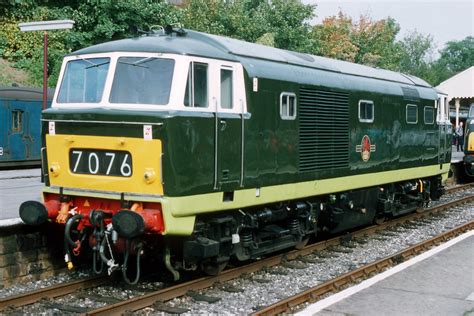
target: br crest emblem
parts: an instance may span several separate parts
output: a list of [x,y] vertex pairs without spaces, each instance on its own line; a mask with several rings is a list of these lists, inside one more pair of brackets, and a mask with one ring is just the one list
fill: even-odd
[[376,150],[376,145],[372,145],[370,139],[368,135],[364,135],[362,139],[361,144],[356,146],[356,152],[360,152],[361,153],[361,157],[364,162],[366,162],[370,160],[371,152],[375,152]]

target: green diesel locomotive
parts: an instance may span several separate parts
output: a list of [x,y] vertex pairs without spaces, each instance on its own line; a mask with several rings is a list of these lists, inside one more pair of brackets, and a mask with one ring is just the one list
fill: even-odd
[[72,267],[71,257],[87,246],[92,250],[94,271],[122,269],[126,282],[135,283],[140,275],[128,278],[128,262],[144,256],[162,258],[168,270],[178,279],[180,270],[200,269],[210,274],[217,274],[230,259],[247,260],[286,248],[303,246],[311,236],[322,232],[335,233],[413,211],[440,197],[451,159],[451,130],[446,107],[433,88],[418,78],[390,71],[245,42],[228,38],[168,27],[165,31],[136,38],[110,42],[82,49],[65,57],[52,107],[42,113],[44,147],[43,151],[44,203],[29,201],[22,204],[19,214],[25,223],[36,225],[51,221],[65,226],[66,262]]

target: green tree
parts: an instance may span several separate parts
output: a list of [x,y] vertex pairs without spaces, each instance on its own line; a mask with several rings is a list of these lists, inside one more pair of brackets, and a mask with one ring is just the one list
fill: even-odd
[[395,69],[397,65],[399,57],[399,50],[396,41],[396,36],[401,29],[394,19],[389,17],[385,19],[374,21],[367,15],[362,15],[357,23],[355,23],[353,32],[352,33],[352,41],[358,48],[357,54],[354,62],[388,69]]
[[432,67],[434,47],[432,35],[424,35],[416,31],[413,31],[404,37],[399,43],[400,47],[401,57],[398,71],[420,77],[431,82],[433,80],[432,75]]
[[314,15],[314,5],[305,5],[296,0],[275,0],[271,1],[259,0],[226,1],[220,0],[190,0],[184,8],[184,26],[191,29],[221,35],[228,36],[252,42],[257,42],[282,48],[302,51],[311,49],[311,39],[310,35],[311,29],[309,22]]
[[447,43],[445,48],[443,48],[440,52],[441,55],[439,61],[441,63],[449,70],[453,72],[459,72],[464,70],[474,65],[474,36],[469,36],[464,39],[460,41],[451,41]]
[[297,0],[274,0],[272,1],[263,1],[260,7],[260,11],[264,14],[269,25],[269,32],[273,34],[275,43],[275,47],[303,52],[310,52],[314,44],[311,34],[312,30],[311,26],[309,22],[314,16],[316,5],[306,5]]
[[429,65],[429,71],[426,80],[435,86],[443,81],[472,66],[474,66],[474,37],[469,36],[464,39],[459,41],[453,41],[447,42],[444,48],[439,51],[440,57]]
[[71,19],[75,21],[74,29],[67,31],[57,31],[49,32],[49,55],[48,62],[50,70],[49,86],[53,86],[56,82],[62,58],[61,57],[70,52],[91,45],[110,40],[131,37],[130,26],[136,25],[143,29],[148,29],[154,25],[164,25],[174,23],[180,20],[180,9],[163,1],[145,0],[116,1],[108,0],[70,0],[66,1],[50,0],[46,2],[31,0],[9,0],[0,8],[4,14],[0,16],[0,57],[15,63],[16,67],[29,71],[31,85],[42,85],[42,55],[43,41],[41,32],[33,32],[21,33],[18,27],[18,22],[64,19]]
[[400,28],[394,19],[390,18],[374,21],[369,16],[365,15],[360,16],[359,20],[355,22],[348,16],[341,12],[336,16],[326,17],[321,25],[316,25],[313,29],[313,36],[316,42],[314,53],[320,55],[352,62],[385,68],[392,69],[396,68],[400,57],[399,47],[396,42],[396,37]]
[[139,0],[119,1],[109,0],[85,0],[80,2],[77,8],[72,10],[71,18],[76,22],[74,29],[69,39],[71,48],[76,49],[111,40],[119,39],[132,36],[130,26],[136,26],[142,29],[148,29],[154,26],[162,26],[175,23],[179,21],[179,10],[165,1]]
[[[42,85],[43,59],[43,32],[21,32],[17,23],[28,21],[37,21],[63,19],[67,17],[67,9],[59,8],[35,7],[29,11],[13,14],[8,14],[0,18],[0,57],[4,58],[15,64],[15,67],[28,71],[29,77],[28,81],[30,85],[38,86]],[[48,64],[51,70],[58,69],[61,62],[61,58],[58,59],[55,57],[64,55],[67,50],[66,41],[69,31],[60,31],[49,32],[49,53]],[[58,72],[53,70],[49,84],[53,85],[56,83]],[[23,2],[19,1],[19,5]]]

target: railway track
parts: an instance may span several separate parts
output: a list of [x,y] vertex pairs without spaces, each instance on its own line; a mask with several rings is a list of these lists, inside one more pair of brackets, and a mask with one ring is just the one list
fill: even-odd
[[[430,208],[421,213],[415,213],[402,218],[394,219],[380,225],[371,226],[343,236],[334,238],[316,243],[299,250],[293,250],[287,253],[263,259],[245,266],[223,271],[220,275],[213,277],[205,277],[172,286],[166,288],[112,304],[93,310],[87,310],[83,314],[92,315],[100,315],[121,314],[131,311],[136,311],[155,304],[188,294],[192,291],[196,291],[211,287],[218,282],[225,282],[237,278],[245,273],[257,272],[261,269],[279,265],[284,261],[293,260],[299,257],[308,255],[314,252],[337,246],[349,239],[370,235],[402,223],[418,220],[431,215],[465,203],[474,202],[474,196],[469,196],[457,200]],[[95,277],[87,279],[77,280],[72,282],[9,297],[0,300],[0,311],[8,307],[15,308],[33,303],[43,298],[53,298],[66,295],[82,289],[91,288],[105,284],[110,281],[108,277]],[[451,193],[471,187],[473,185],[464,185],[451,188],[446,191]],[[376,271],[371,268],[364,269],[360,268],[356,270],[359,274],[365,271]],[[337,284],[346,278],[341,277],[335,279]],[[374,267],[385,266],[385,263],[376,263]],[[314,298],[316,294],[308,294],[308,297]],[[469,228],[472,229],[474,225],[471,221]],[[347,280],[356,277],[347,276]],[[284,306],[290,306],[294,303],[289,303]],[[328,289],[332,287],[328,285]]]
[[474,183],[466,183],[468,184],[463,184],[450,187],[446,189],[446,194],[450,194],[467,189],[474,187]]
[[97,276],[89,278],[76,280],[74,281],[62,284],[58,284],[50,287],[39,289],[37,290],[0,299],[0,312],[6,308],[14,308],[34,303],[43,298],[53,298],[69,294],[79,290],[102,285],[110,281],[109,277],[101,276]]
[[[286,260],[292,260],[332,246],[340,245],[348,237],[344,235],[344,238],[338,237],[310,245],[300,250],[293,250],[285,254],[275,256],[257,261],[246,266],[223,271],[220,275],[213,277],[207,277],[180,284],[152,293],[126,301],[100,308],[86,313],[88,315],[117,315],[142,309],[149,306],[181,296],[185,295],[191,291],[196,291],[213,286],[216,282],[225,282],[238,277],[245,273],[250,273],[258,271],[265,267],[277,266]],[[423,218],[432,214],[438,213],[453,207],[474,201],[474,196],[467,197],[431,208],[422,213],[417,213],[379,225],[366,228],[358,231],[352,234],[351,238],[355,238],[375,233],[376,232],[398,224]],[[411,247],[415,250],[425,249],[425,246],[419,245]],[[469,230],[474,228],[474,222],[470,222],[468,226]],[[450,233],[445,236],[435,242],[437,242],[454,233]],[[382,263],[375,263],[375,267],[379,266],[382,267]],[[374,268],[367,268],[368,271]]]
[[439,244],[470,230],[474,229],[474,220],[430,239],[422,242],[385,258],[369,264],[330,280],[289,298],[282,300],[256,312],[251,314],[255,316],[268,315],[275,315],[285,313],[290,313],[303,304],[308,302],[313,303],[317,301],[325,295],[336,292],[351,284],[356,283],[363,280],[371,275],[380,273],[387,269],[396,265],[410,258],[420,254]]

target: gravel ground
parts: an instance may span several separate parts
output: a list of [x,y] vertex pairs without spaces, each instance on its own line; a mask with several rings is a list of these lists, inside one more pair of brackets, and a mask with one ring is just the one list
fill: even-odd
[[[166,302],[166,306],[190,309],[186,315],[205,314],[215,314],[224,315],[247,314],[260,308],[295,294],[368,263],[385,257],[454,227],[474,219],[474,204],[468,204],[444,213],[416,223],[399,226],[391,230],[362,239],[357,240],[344,247],[326,250],[308,256],[301,260],[292,261],[285,265],[269,268],[213,287],[199,292],[207,296],[222,298],[217,303],[200,302],[186,296]],[[82,307],[96,308],[111,303],[115,300],[121,300],[144,294],[150,291],[160,289],[165,285],[159,282],[142,283],[134,288],[124,286],[120,284],[101,287],[82,292],[82,297],[78,298],[70,295],[54,300],[56,304],[72,305]],[[60,275],[49,279],[0,290],[0,298],[21,293],[88,276],[89,271],[76,271],[65,275]],[[34,314],[39,313],[45,315],[64,314],[64,311],[48,308],[52,301],[43,301],[38,304],[25,307],[21,312]],[[474,188],[445,196],[433,205],[446,202],[460,196],[474,195]],[[137,313],[142,314],[164,315],[164,313],[149,307]],[[103,298],[99,303],[93,298]]]

